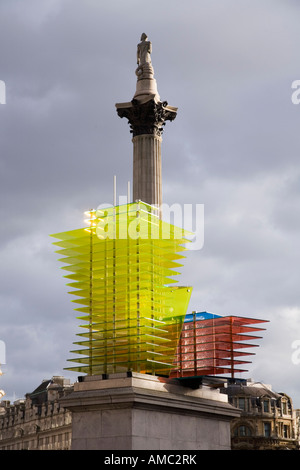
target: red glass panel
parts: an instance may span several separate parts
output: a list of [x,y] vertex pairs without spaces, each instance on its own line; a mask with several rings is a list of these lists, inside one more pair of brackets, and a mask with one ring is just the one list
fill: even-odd
[[184,323],[174,362],[174,368],[171,373],[171,377],[186,377],[206,375],[230,374],[233,378],[235,373],[247,372],[247,370],[236,367],[242,364],[249,364],[251,362],[235,358],[253,355],[255,354],[248,351],[243,352],[238,350],[259,346],[248,342],[262,338],[255,333],[265,329],[251,326],[250,325],[267,322],[264,320],[232,316],[224,317],[217,317],[209,319],[197,320],[194,314],[194,320]]

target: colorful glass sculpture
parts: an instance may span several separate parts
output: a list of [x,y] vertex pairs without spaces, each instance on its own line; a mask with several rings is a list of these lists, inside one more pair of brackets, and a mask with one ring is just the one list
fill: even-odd
[[72,352],[79,357],[69,360],[79,365],[67,369],[90,375],[114,373],[131,370],[136,372],[168,375],[173,367],[173,363],[192,289],[191,287],[178,287],[173,277],[180,273],[176,270],[182,266],[183,252],[191,234],[182,229],[159,219],[153,206],[140,202],[124,205],[92,210],[87,213],[89,227],[52,235],[60,241],[53,243],[62,249],[56,252],[65,257],[59,260],[67,265],[62,268],[70,273],[65,276],[70,281],[67,285],[74,289],[70,293],[78,298],[72,301],[80,305],[76,310],[82,314],[78,317],[83,323],[81,327],[83,332],[79,333],[81,340],[75,343],[80,348]]

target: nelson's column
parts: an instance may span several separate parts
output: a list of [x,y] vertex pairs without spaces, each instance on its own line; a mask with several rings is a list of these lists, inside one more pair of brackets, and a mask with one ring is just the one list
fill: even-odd
[[156,207],[161,217],[162,189],[161,148],[163,128],[167,120],[171,121],[175,119],[177,112],[177,108],[169,106],[166,101],[162,102],[158,93],[156,81],[154,77],[154,71],[151,59],[152,45],[144,32],[141,37],[141,41],[137,47],[137,62],[138,66],[136,70],[137,81],[135,94],[133,98],[130,102],[120,103],[116,104],[118,115],[122,118],[124,117],[128,119],[133,137],[133,201],[140,200]]
[[[89,314],[84,317],[94,329],[80,335],[87,339],[74,344],[90,344],[89,357],[78,360],[84,365],[74,369],[89,375],[79,376],[73,391],[59,402],[72,412],[72,450],[230,450],[230,420],[241,415],[240,411],[229,404],[227,395],[220,393],[213,382],[185,382],[160,373],[160,368],[166,369],[164,356],[174,356],[170,351],[174,339],[175,349],[178,343],[176,316],[185,316],[182,306],[188,298],[185,288],[171,288],[164,283],[165,276],[174,276],[168,271],[174,260],[173,251],[177,246],[176,238],[171,240],[147,239],[140,244],[139,240],[100,240],[93,231],[91,222],[90,234],[82,229],[54,235],[63,241],[57,243],[70,258],[72,275],[65,277],[79,280],[80,293],[86,297],[83,302],[84,308],[78,310]],[[133,203],[128,205],[131,218],[131,206],[136,206],[136,218],[146,217],[143,224],[161,227],[164,223],[161,216],[162,192],[161,159],[162,128],[168,122],[176,118],[177,109],[160,100],[151,60],[151,43],[144,33],[137,47],[136,91],[131,101],[116,104],[117,114],[128,119],[133,137]],[[112,213],[121,222],[122,208],[113,206]],[[145,211],[138,209],[141,204],[134,201],[141,201],[147,205]],[[102,216],[93,215],[102,229]],[[88,261],[89,252],[95,256],[95,260]],[[132,357],[141,365],[135,369]],[[152,218],[152,207],[159,212]],[[151,364],[155,373],[149,371],[147,364]],[[184,298],[179,303],[176,292]],[[172,308],[165,308],[170,298]],[[89,373],[89,360],[94,371]],[[127,275],[128,283],[122,283]],[[164,315],[161,319],[160,308]],[[108,217],[112,214],[108,208]],[[78,273],[78,266],[83,268]]]

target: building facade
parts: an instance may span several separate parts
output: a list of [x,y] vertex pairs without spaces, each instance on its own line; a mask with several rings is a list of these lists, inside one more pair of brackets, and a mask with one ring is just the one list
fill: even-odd
[[290,397],[284,393],[277,393],[272,390],[271,386],[260,383],[256,383],[250,380],[238,380],[227,383],[222,392],[227,393],[229,402],[234,406],[242,410],[241,417],[231,421],[231,442],[232,450],[299,450],[299,440],[298,417],[296,411],[293,407],[292,401]]
[[60,405],[59,400],[73,390],[73,387],[68,380],[63,377],[54,376],[52,379],[43,381],[38,388],[31,393],[25,395],[25,399],[17,400],[12,404],[8,401],[4,400],[0,402],[0,450],[66,450],[70,449],[71,443],[71,428],[72,418],[71,413]]

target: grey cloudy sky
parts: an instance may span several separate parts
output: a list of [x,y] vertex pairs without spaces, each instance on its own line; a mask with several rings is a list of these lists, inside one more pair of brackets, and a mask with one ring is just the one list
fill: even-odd
[[132,100],[135,90],[136,47],[142,32],[146,32],[153,45],[152,59],[161,99],[179,108],[176,120],[166,126],[163,138],[163,195],[165,204],[205,204],[205,241],[203,249],[188,254],[180,283],[194,286],[189,310],[207,311],[225,315],[240,315],[269,320],[246,377],[271,384],[276,391],[290,394],[296,406],[300,408],[299,365],[292,361],[293,343],[300,339],[300,188],[299,141],[300,107],[291,103],[292,82],[300,78],[300,7],[298,1],[278,0],[166,0],[162,1],[108,0],[0,0],[0,79],[6,82],[6,105],[0,105],[0,158],[1,226],[0,340],[6,343],[6,362],[0,384],[9,399],[21,398],[36,387],[43,379],[62,374],[76,381],[77,375],[64,371],[78,331],[78,323],[49,234],[82,227],[84,210],[113,201],[113,175],[117,176],[118,195],[127,195],[127,181],[132,179],[132,143],[127,122],[118,118],[114,103]]

